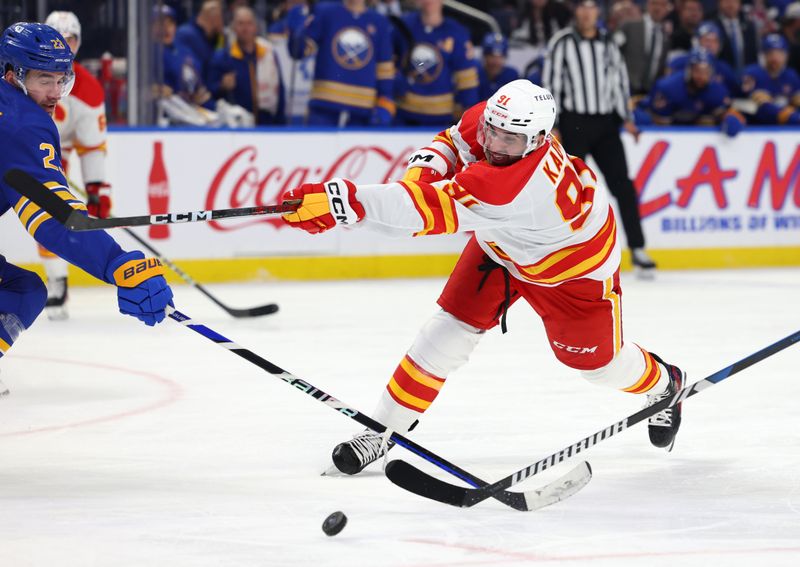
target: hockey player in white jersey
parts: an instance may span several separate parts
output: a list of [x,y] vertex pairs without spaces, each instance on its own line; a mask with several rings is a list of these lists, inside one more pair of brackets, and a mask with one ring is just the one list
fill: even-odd
[[[105,169],[106,149],[106,117],[104,101],[104,91],[98,80],[85,67],[74,61],[75,84],[70,94],[58,103],[53,118],[56,123],[61,141],[63,163],[65,171],[69,177],[70,157],[74,149],[80,162],[83,183],[88,197],[87,207],[90,215],[100,218],[107,218],[111,211],[111,188],[107,181]],[[47,280],[48,297],[45,309],[49,318],[57,320],[67,318],[66,304],[68,296],[67,262],[39,245],[39,252],[44,264]],[[53,11],[44,22],[58,31],[66,40],[73,54],[77,53],[81,40],[81,25],[74,13],[65,11]]]
[[[499,323],[505,331],[505,312],[521,297],[542,317],[550,347],[561,363],[580,371],[588,382],[646,396],[649,406],[681,389],[686,379],[682,370],[631,342],[623,342],[621,321],[620,252],[616,225],[607,190],[583,161],[568,154],[550,133],[557,115],[552,93],[523,79],[505,84],[488,101],[469,108],[458,124],[437,135],[431,144],[413,154],[403,181],[381,185],[358,185],[344,179],[305,184],[284,194],[284,200],[303,199],[298,211],[283,216],[286,223],[314,234],[342,224],[364,226],[403,237],[474,231],[438,301],[442,309],[427,322],[394,372],[372,416],[390,429],[405,435],[439,394],[449,374],[464,364],[484,333]],[[344,473],[355,474],[385,453],[387,437],[367,431],[333,449],[333,464]],[[680,424],[681,410],[679,405],[654,415],[649,424],[650,441],[657,447],[671,447]]]

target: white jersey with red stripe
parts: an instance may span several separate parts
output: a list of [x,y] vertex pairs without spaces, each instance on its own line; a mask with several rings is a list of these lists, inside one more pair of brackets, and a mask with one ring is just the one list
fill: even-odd
[[[614,215],[610,206],[607,189],[599,183],[593,171],[578,158],[568,155],[556,139],[550,138],[537,150],[508,166],[493,166],[487,162],[476,136],[479,119],[486,103],[480,103],[467,111],[458,124],[436,136],[432,143],[412,157],[407,175],[402,181],[380,186],[368,185],[358,186],[357,197],[366,210],[363,224],[393,234],[430,235],[474,231],[478,242],[488,256],[508,269],[514,277],[529,283],[553,286],[578,277],[604,281],[618,270],[621,255]],[[438,181],[425,181],[417,173],[423,171],[420,167],[436,169],[445,178]]]
[[105,163],[106,151],[106,118],[104,102],[104,92],[100,83],[84,66],[74,62],[75,82],[70,95],[60,101],[57,106],[53,117],[61,139],[62,155],[65,166],[72,149],[76,151],[81,163],[81,171],[84,183],[106,181]]

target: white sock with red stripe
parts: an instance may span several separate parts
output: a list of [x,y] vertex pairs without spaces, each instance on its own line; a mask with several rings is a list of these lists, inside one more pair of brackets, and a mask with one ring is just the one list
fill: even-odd
[[409,351],[397,367],[384,392],[373,415],[374,418],[393,430],[404,434],[430,405],[439,393],[447,376],[467,362],[471,353],[483,335],[482,331],[459,320],[445,311],[439,311],[422,327]]
[[602,386],[621,390],[631,393],[640,394],[647,393],[651,395],[663,392],[669,383],[668,373],[664,367],[655,361],[651,355],[633,343],[625,343],[611,362],[605,366],[597,369],[581,371],[581,375],[591,383]]

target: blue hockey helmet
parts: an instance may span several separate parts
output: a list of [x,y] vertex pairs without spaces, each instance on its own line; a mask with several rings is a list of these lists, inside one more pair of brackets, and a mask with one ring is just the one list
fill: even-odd
[[720,38],[722,37],[720,28],[715,22],[711,21],[703,21],[698,27],[695,33],[695,38],[701,38],[709,34],[713,34]]
[[705,64],[713,67],[714,59],[710,52],[704,48],[700,47],[694,47],[689,54],[689,58],[688,63],[690,66],[702,64]]
[[4,31],[0,40],[0,64],[5,72],[11,67],[24,91],[24,82],[27,71],[34,70],[55,73],[65,73],[65,77],[60,82],[62,90],[62,96],[66,96],[71,89],[74,81],[73,62],[74,56],[62,35],[52,27],[40,23],[18,22],[10,26]]
[[506,39],[501,33],[488,33],[483,39],[481,46],[483,55],[491,54],[496,55],[507,56],[509,47]]
[[762,41],[762,51],[765,53],[775,49],[788,52],[789,48],[787,41],[783,35],[777,33],[773,33],[765,36]]

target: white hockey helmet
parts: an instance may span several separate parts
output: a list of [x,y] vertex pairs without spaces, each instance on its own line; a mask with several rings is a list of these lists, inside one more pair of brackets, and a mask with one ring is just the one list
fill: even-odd
[[[536,149],[549,134],[554,125],[557,113],[554,98],[548,90],[536,85],[525,79],[518,79],[510,82],[503,86],[488,99],[482,118],[484,124],[479,128],[479,132],[489,125],[495,128],[526,136],[525,148],[521,156],[523,157]],[[544,135],[539,139],[539,133]]]
[[55,29],[66,39],[73,37],[80,43],[81,35],[81,25],[77,17],[73,12],[67,11],[53,11],[47,17],[45,24]]

